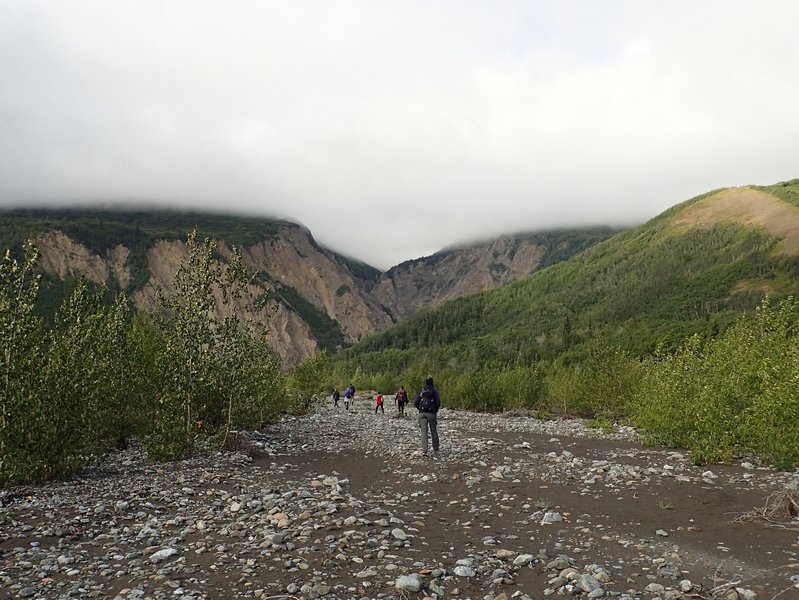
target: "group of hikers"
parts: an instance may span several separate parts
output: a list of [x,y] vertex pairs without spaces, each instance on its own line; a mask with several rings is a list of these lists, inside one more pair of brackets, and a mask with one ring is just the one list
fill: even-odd
[[[344,396],[344,405],[346,410],[348,411],[351,403],[354,403],[355,395],[355,387],[351,384],[345,389]],[[334,389],[332,395],[333,402],[335,407],[339,407],[339,402],[341,395],[338,389]]]
[[[418,412],[417,417],[421,435],[421,446],[423,455],[428,456],[428,430],[432,443],[432,451],[435,456],[439,451],[439,438],[437,428],[437,414],[441,405],[440,394],[434,385],[432,377],[428,376],[414,401],[414,405]],[[405,416],[405,408],[409,401],[409,397],[404,385],[400,387],[394,395],[397,410],[400,416]],[[354,405],[355,395],[355,386],[350,382],[343,394],[344,409],[348,411]],[[378,391],[373,398],[375,415],[379,412],[385,415],[383,395]],[[334,407],[338,407],[342,396],[337,388],[332,391],[332,398]]]

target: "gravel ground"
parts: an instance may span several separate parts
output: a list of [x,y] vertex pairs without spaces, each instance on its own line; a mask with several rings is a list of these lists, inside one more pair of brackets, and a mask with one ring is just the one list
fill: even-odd
[[443,410],[440,414],[441,454],[435,458],[421,456],[414,410],[399,418],[388,397],[385,415],[375,415],[367,398],[359,398],[349,412],[323,403],[312,415],[285,419],[268,431],[248,434],[262,454],[216,453],[176,463],[151,465],[135,448],[112,456],[103,466],[74,481],[0,492],[0,598],[224,599],[229,598],[410,598],[540,599],[548,595],[655,599],[712,597],[733,600],[799,599],[799,518],[776,524],[739,517],[763,507],[770,495],[799,487],[799,472],[779,472],[750,463],[696,468],[683,452],[643,446],[629,427],[612,434],[585,428],[580,421],[541,421],[521,416],[481,414]]

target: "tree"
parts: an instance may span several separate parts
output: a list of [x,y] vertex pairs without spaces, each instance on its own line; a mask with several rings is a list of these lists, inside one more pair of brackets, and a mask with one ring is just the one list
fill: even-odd
[[33,391],[38,377],[38,369],[43,353],[43,323],[34,313],[35,304],[40,278],[35,272],[40,255],[37,248],[31,243],[25,243],[24,248],[24,257],[21,264],[7,250],[0,266],[0,378],[3,392],[0,398],[0,485],[24,479],[27,468],[20,450],[36,440],[30,440],[29,423],[32,408],[30,404],[38,401]]
[[301,412],[307,412],[314,397],[323,387],[328,377],[329,368],[327,354],[323,351],[296,366],[291,375],[290,387],[296,403],[294,408]]
[[147,448],[151,456],[164,459],[189,456],[194,452],[200,439],[224,443],[229,432],[239,423],[252,423],[272,413],[267,406],[283,400],[283,382],[277,359],[266,343],[269,315],[262,312],[260,324],[244,317],[245,300],[252,300],[254,292],[239,249],[233,246],[225,266],[213,257],[217,244],[208,238],[199,243],[195,229],[187,238],[188,257],[179,267],[174,278],[173,294],[158,294],[162,313],[156,322],[163,342],[160,394],[154,400],[155,426],[147,437]]

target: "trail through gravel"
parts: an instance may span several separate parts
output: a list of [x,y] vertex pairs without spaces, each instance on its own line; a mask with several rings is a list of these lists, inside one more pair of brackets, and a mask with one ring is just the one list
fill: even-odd
[[745,462],[730,466],[695,467],[685,453],[640,445],[632,428],[609,434],[586,428],[578,421],[543,421],[521,416],[480,414],[443,410],[440,414],[441,453],[437,458],[421,457],[415,416],[398,417],[388,397],[385,415],[375,415],[368,399],[359,398],[349,412],[323,403],[313,415],[287,418],[269,430],[249,435],[264,454],[254,458],[242,453],[215,453],[176,463],[151,466],[135,449],[114,455],[105,465],[73,481],[0,493],[0,598],[219,599],[234,598],[419,599],[424,598],[521,599],[554,596],[641,598],[711,597],[752,600],[799,598],[799,519],[779,528],[755,521],[733,522],[737,516],[762,506],[770,494],[799,486],[798,472],[777,472]]

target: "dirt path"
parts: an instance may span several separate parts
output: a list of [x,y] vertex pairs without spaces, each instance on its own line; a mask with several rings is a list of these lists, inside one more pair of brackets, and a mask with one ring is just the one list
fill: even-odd
[[608,436],[574,421],[544,422],[522,417],[441,411],[442,456],[434,459],[420,456],[416,419],[388,414],[375,416],[364,399],[349,412],[324,405],[316,415],[286,419],[274,428],[251,436],[266,454],[254,460],[240,454],[217,454],[165,465],[148,465],[134,452],[118,455],[102,469],[76,481],[4,494],[0,511],[0,598],[179,598],[190,600],[225,598],[411,598],[538,599],[550,595],[655,599],[708,597],[713,587],[717,598],[799,599],[799,532],[755,522],[733,523],[736,516],[761,506],[770,493],[797,485],[799,476],[746,464],[695,468],[684,453],[639,445],[630,429]]
[[[640,593],[652,582],[677,589],[680,581],[691,580],[694,595],[733,581],[763,597],[799,595],[790,578],[799,575],[799,521],[793,531],[756,522],[734,522],[737,517],[762,506],[769,495],[797,483],[797,473],[779,473],[749,465],[698,467],[691,465],[686,454],[662,448],[647,448],[626,438],[608,439],[575,423],[562,426],[563,433],[537,432],[532,419],[444,412],[441,419],[442,455],[436,460],[418,456],[415,418],[373,415],[369,404],[361,402],[350,420],[340,424],[341,413],[328,408],[325,417],[335,419],[338,452],[296,454],[296,472],[332,473],[350,480],[350,491],[368,505],[381,506],[389,499],[416,494],[423,498],[425,554],[431,565],[440,561],[451,569],[458,558],[500,548],[552,558],[562,554],[583,566],[595,563],[608,567],[614,578],[606,591]],[[535,595],[547,589],[552,573],[541,560],[538,569],[523,571],[506,594],[519,590]],[[541,510],[559,513],[564,521],[553,525],[541,525]],[[481,585],[460,585],[460,593],[482,598],[484,590]],[[411,499],[402,507],[408,510],[420,505]],[[379,441],[359,452],[351,448]],[[497,542],[486,547],[484,538],[490,537]],[[385,446],[395,439],[395,450]]]

